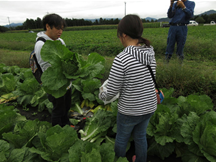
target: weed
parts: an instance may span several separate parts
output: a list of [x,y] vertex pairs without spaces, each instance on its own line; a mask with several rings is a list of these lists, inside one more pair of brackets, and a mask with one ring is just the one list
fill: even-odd
[[32,115],[32,116],[36,116],[37,114],[37,112],[33,112]]
[[22,105],[24,111],[29,111],[29,109],[26,105]]

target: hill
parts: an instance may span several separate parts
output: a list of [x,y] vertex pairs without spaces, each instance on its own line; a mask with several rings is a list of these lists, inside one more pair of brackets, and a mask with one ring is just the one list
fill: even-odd
[[158,19],[155,18],[148,17],[144,18],[144,19],[149,21],[154,20],[154,21]]
[[9,25],[5,25],[5,27],[10,28],[8,27],[13,27],[22,26],[24,24],[22,23],[12,23]]
[[171,20],[168,18],[161,18],[156,21],[160,22],[169,22]]
[[[151,21],[151,20],[155,20],[153,21],[157,20],[159,22],[169,22],[170,19],[168,18],[163,18],[155,19],[157,18],[145,17],[147,18],[143,18],[143,19]],[[208,15],[215,14],[216,12],[216,10],[211,10],[204,12],[198,15],[194,15],[197,16],[204,15]],[[6,25],[4,26],[8,28],[11,27],[21,26],[24,24],[22,23],[11,23],[10,25]],[[84,19],[90,21],[95,22],[95,20],[100,20],[98,19]],[[110,20],[111,18],[103,18],[104,19]],[[121,20],[121,18],[117,18],[120,20]],[[116,18],[112,18],[113,19],[114,19]]]
[[210,10],[205,12],[201,14],[198,15],[208,15],[215,14],[216,12],[216,10]]

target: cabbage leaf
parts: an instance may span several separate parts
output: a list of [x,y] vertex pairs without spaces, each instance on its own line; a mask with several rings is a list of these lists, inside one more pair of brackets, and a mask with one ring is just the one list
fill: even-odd
[[216,112],[214,111],[209,111],[211,112],[207,112],[206,114],[202,116],[202,120],[198,123],[193,133],[193,138],[194,142],[198,145],[200,150],[206,158],[207,159],[212,162],[216,162]]
[[[66,92],[66,88],[69,86],[70,82],[74,83],[74,87],[78,90],[82,92],[82,89],[76,87],[82,87],[81,83],[82,85],[83,80],[91,79],[96,78],[102,78],[102,75],[105,71],[104,67],[105,59],[97,53],[93,53],[89,54],[87,60],[84,60],[79,54],[71,52],[68,48],[62,45],[60,41],[51,41],[47,40],[43,46],[41,50],[41,56],[43,60],[51,64],[51,66],[47,68],[42,75],[41,79],[43,84],[44,90],[48,93],[52,95],[56,98],[63,96]],[[91,95],[84,92],[83,95],[87,97],[84,98],[90,98],[91,100],[95,100],[93,92],[91,90]]]
[[[104,131],[106,133],[109,128],[114,125],[116,119],[112,112],[107,111],[99,109],[94,115],[92,118],[87,118],[86,125],[83,130],[78,131],[81,133],[81,139],[84,141],[90,141],[95,137],[98,135],[103,135],[104,135]],[[98,136],[99,139],[100,136]]]

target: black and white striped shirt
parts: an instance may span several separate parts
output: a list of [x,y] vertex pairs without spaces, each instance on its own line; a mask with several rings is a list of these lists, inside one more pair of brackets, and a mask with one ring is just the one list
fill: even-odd
[[108,78],[107,91],[100,94],[100,98],[104,101],[108,101],[118,94],[120,94],[118,104],[118,111],[123,114],[127,115],[136,116],[143,115],[151,113],[155,111],[157,107],[157,100],[156,96],[155,87],[150,71],[146,65],[150,65],[155,76],[156,74],[156,64],[155,55],[153,47],[140,46],[128,46],[119,54],[115,58],[112,65],[110,73]]

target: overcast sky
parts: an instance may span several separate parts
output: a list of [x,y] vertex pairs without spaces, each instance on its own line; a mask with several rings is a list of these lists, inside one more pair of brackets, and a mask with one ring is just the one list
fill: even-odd
[[[0,25],[8,25],[10,21],[10,23],[23,23],[27,18],[30,19],[36,20],[38,16],[41,20],[45,14],[50,13],[56,13],[65,18],[74,18],[81,19],[79,18],[88,19],[99,19],[100,17],[105,18],[122,18],[125,14],[125,5],[126,7],[126,14],[136,14],[143,18],[149,17],[156,18],[163,18],[167,17],[166,13],[170,4],[170,0],[57,0],[30,0],[26,1],[10,0],[0,0]],[[209,10],[216,10],[216,0],[210,0],[206,1],[202,0],[193,0],[196,4],[194,14],[197,15]]]

